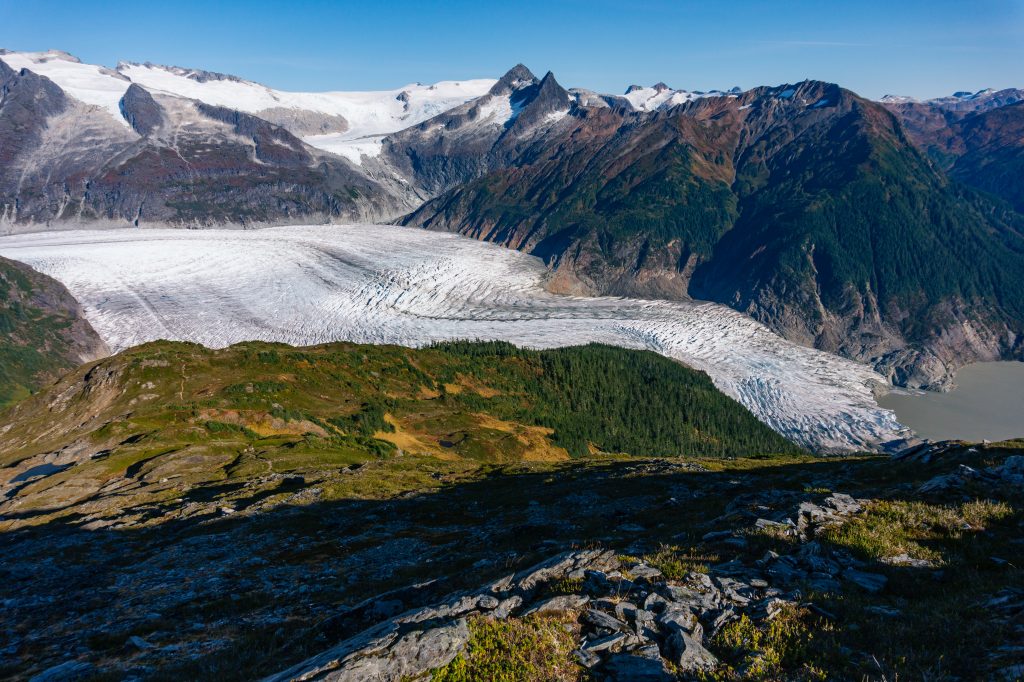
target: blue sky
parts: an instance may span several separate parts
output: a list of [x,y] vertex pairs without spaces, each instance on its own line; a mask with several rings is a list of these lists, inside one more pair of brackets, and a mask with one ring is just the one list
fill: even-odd
[[928,97],[983,87],[1024,87],[1024,0],[776,0],[698,1],[526,0],[522,2],[452,1],[337,2],[249,0],[107,1],[0,0],[0,47],[21,50],[64,49],[85,61],[113,66],[118,60],[147,61],[227,72],[287,90],[387,89],[408,83],[499,75],[519,61],[539,74],[552,69],[561,84],[620,94],[629,83],[652,84],[661,80],[676,88],[704,89],[775,84],[813,78],[837,82],[871,98],[891,93]]

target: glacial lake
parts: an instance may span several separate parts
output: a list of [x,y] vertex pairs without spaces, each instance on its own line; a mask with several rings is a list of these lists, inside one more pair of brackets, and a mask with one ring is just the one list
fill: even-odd
[[1024,362],[992,362],[969,365],[959,370],[956,376],[957,388],[948,393],[893,391],[879,400],[879,404],[894,411],[900,422],[913,429],[920,437],[935,440],[957,439],[972,440],[1002,440],[1024,436]]

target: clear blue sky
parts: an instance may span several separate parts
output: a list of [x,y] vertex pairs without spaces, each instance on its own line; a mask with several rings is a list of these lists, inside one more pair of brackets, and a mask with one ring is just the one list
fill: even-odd
[[64,49],[85,61],[113,66],[118,60],[147,61],[227,72],[287,90],[385,89],[409,83],[499,75],[519,61],[539,74],[552,69],[562,84],[618,93],[631,83],[651,84],[661,80],[676,88],[704,89],[775,84],[813,78],[837,82],[870,97],[891,93],[928,97],[968,88],[1024,86],[1024,0],[677,0],[556,0],[431,2],[427,0],[339,2],[249,0],[105,1],[0,0],[0,47],[21,50]]

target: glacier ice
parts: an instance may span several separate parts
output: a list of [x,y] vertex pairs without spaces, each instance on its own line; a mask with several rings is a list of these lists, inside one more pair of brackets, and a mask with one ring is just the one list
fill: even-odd
[[885,385],[884,379],[866,366],[786,341],[751,318],[719,304],[555,295],[545,290],[546,267],[533,256],[451,234],[377,225],[329,225],[240,230],[177,230],[171,229],[50,232],[0,237],[0,254],[27,263],[62,282],[79,300],[97,331],[115,351],[162,337],[222,347],[249,339],[307,345],[340,340],[417,346],[444,339],[499,339],[538,348],[594,342],[650,349],[708,373],[716,385],[777,431],[816,451],[878,449],[885,443],[913,435],[890,412],[876,405],[872,388]]

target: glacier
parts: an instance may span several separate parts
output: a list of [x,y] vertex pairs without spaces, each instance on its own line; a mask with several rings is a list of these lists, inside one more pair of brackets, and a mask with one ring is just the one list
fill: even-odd
[[0,237],[0,255],[21,261],[62,282],[81,303],[91,324],[114,351],[157,339],[190,341],[217,348],[252,339],[307,345],[341,340],[419,346],[447,339],[500,339],[535,349],[595,342],[652,350],[706,372],[718,388],[734,398],[774,429],[816,453],[880,449],[913,435],[890,411],[877,406],[874,395],[888,383],[869,367],[826,353],[791,343],[749,317],[719,304],[605,297],[562,296],[545,290],[548,269],[534,256],[452,234],[378,225],[323,225],[241,230],[132,229],[47,232]]

